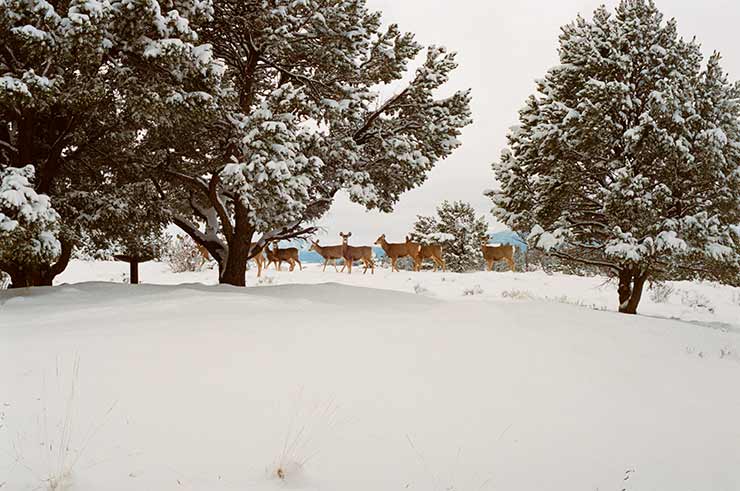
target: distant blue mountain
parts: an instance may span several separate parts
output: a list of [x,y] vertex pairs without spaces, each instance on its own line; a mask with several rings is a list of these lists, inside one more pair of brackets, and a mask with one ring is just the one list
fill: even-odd
[[522,252],[526,252],[527,248],[527,245],[516,232],[510,231],[503,231],[490,234],[489,235],[491,243],[510,244],[515,246]]

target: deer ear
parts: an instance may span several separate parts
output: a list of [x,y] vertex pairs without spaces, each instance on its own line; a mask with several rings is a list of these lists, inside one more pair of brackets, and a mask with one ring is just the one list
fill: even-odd
[[347,235],[347,237],[351,237],[352,236],[352,232],[349,232]]

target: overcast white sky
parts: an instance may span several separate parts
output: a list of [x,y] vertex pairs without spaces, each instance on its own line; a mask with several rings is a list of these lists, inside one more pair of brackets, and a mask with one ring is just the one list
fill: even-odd
[[[517,112],[534,87],[534,79],[542,77],[548,68],[558,63],[557,44],[560,27],[574,19],[579,12],[590,19],[592,11],[604,2],[612,8],[618,1],[556,0],[368,0],[370,7],[383,12],[385,23],[397,22],[402,30],[414,32],[422,44],[440,44],[458,52],[459,67],[452,76],[451,88],[472,88],[472,104],[474,123],[465,130],[462,136],[463,145],[451,157],[437,165],[426,184],[405,194],[393,214],[369,213],[341,196],[321,223],[326,229],[326,242],[334,242],[340,230],[353,232],[353,244],[370,244],[382,233],[387,233],[389,241],[402,241],[418,214],[433,214],[436,205],[444,199],[468,201],[490,220],[491,230],[498,227],[490,213],[490,201],[481,194],[494,185],[491,163],[496,160],[505,144],[507,129],[516,123]],[[737,21],[740,17],[740,3],[735,0],[658,0],[658,6],[667,17],[676,17],[683,37],[696,36],[707,54],[718,49],[724,56],[724,67],[733,79],[740,77],[740,46],[737,41]]]

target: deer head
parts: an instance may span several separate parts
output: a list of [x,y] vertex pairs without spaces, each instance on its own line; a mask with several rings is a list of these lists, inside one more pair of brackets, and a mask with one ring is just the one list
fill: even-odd
[[375,245],[377,245],[381,246],[385,243],[387,242],[385,234],[383,234],[375,241]]
[[340,232],[339,234],[342,239],[342,241],[343,245],[347,245],[349,237],[351,237],[352,233],[350,232],[346,234]]
[[314,251],[318,252],[319,247],[319,241],[318,239],[314,241],[312,240],[310,241],[311,245],[309,249],[309,251]]

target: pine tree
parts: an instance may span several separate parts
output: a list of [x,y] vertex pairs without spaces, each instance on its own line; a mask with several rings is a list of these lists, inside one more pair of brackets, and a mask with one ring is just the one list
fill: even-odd
[[9,274],[14,287],[32,286],[36,273],[35,265],[47,261],[52,261],[60,254],[61,246],[56,236],[59,228],[59,215],[52,207],[48,196],[37,194],[33,187],[34,167],[29,165],[22,168],[8,168],[0,171],[0,268]]
[[[383,28],[380,14],[367,9],[365,0],[323,2],[318,0],[264,2],[236,0],[215,0],[213,17],[197,25],[202,40],[212,45],[216,56],[226,62],[225,81],[233,90],[232,96],[220,98],[221,117],[204,122],[199,143],[209,149],[198,157],[170,155],[161,171],[164,192],[173,211],[173,221],[210,252],[220,265],[220,282],[244,285],[246,260],[269,240],[297,238],[313,230],[310,224],[328,211],[337,192],[345,191],[355,203],[389,212],[402,193],[423,183],[430,169],[459,146],[460,129],[470,123],[469,91],[459,91],[441,99],[436,94],[456,67],[455,54],[437,46],[428,47],[423,63],[394,96],[383,99],[379,87],[403,79],[409,63],[423,50],[410,34],[401,32],[396,24]],[[183,183],[191,192],[180,192]],[[252,241],[259,245],[249,251]]]
[[715,53],[704,68],[699,44],[679,38],[675,20],[665,21],[652,0],[622,0],[613,15],[604,6],[596,11],[591,22],[581,18],[563,28],[560,38],[560,65],[549,70],[519,114],[520,126],[511,132],[500,162],[493,165],[501,189],[491,193],[499,217],[512,228],[528,235],[530,244],[565,260],[604,268],[619,278],[619,311],[635,314],[646,279],[707,278],[738,284],[740,277],[740,86],[728,82]]
[[417,215],[417,219],[409,236],[412,241],[424,245],[430,245],[439,244],[446,241],[443,238],[439,236],[439,224],[436,218],[432,216],[427,216]]
[[122,225],[135,220],[151,228],[169,219],[161,205],[144,199],[146,195],[158,193],[143,166],[142,142],[152,131],[207,105],[214,87],[218,87],[223,66],[213,59],[210,47],[200,43],[190,24],[213,13],[209,2],[183,0],[169,1],[133,0],[48,2],[44,0],[7,0],[0,3],[0,171],[33,165],[34,169],[33,191],[49,197],[60,217],[57,238],[61,246],[56,257],[45,257],[31,268],[10,257],[0,269],[26,271],[27,277],[17,284],[50,285],[55,275],[65,268],[75,245],[85,237],[94,237],[101,243],[134,238]]
[[413,241],[425,244],[439,244],[443,246],[444,260],[448,269],[457,272],[467,272],[482,269],[484,262],[481,247],[482,242],[488,237],[487,231],[488,225],[484,217],[476,217],[475,210],[470,204],[460,201],[450,202],[445,200],[437,209],[437,217],[418,216],[410,237]]

